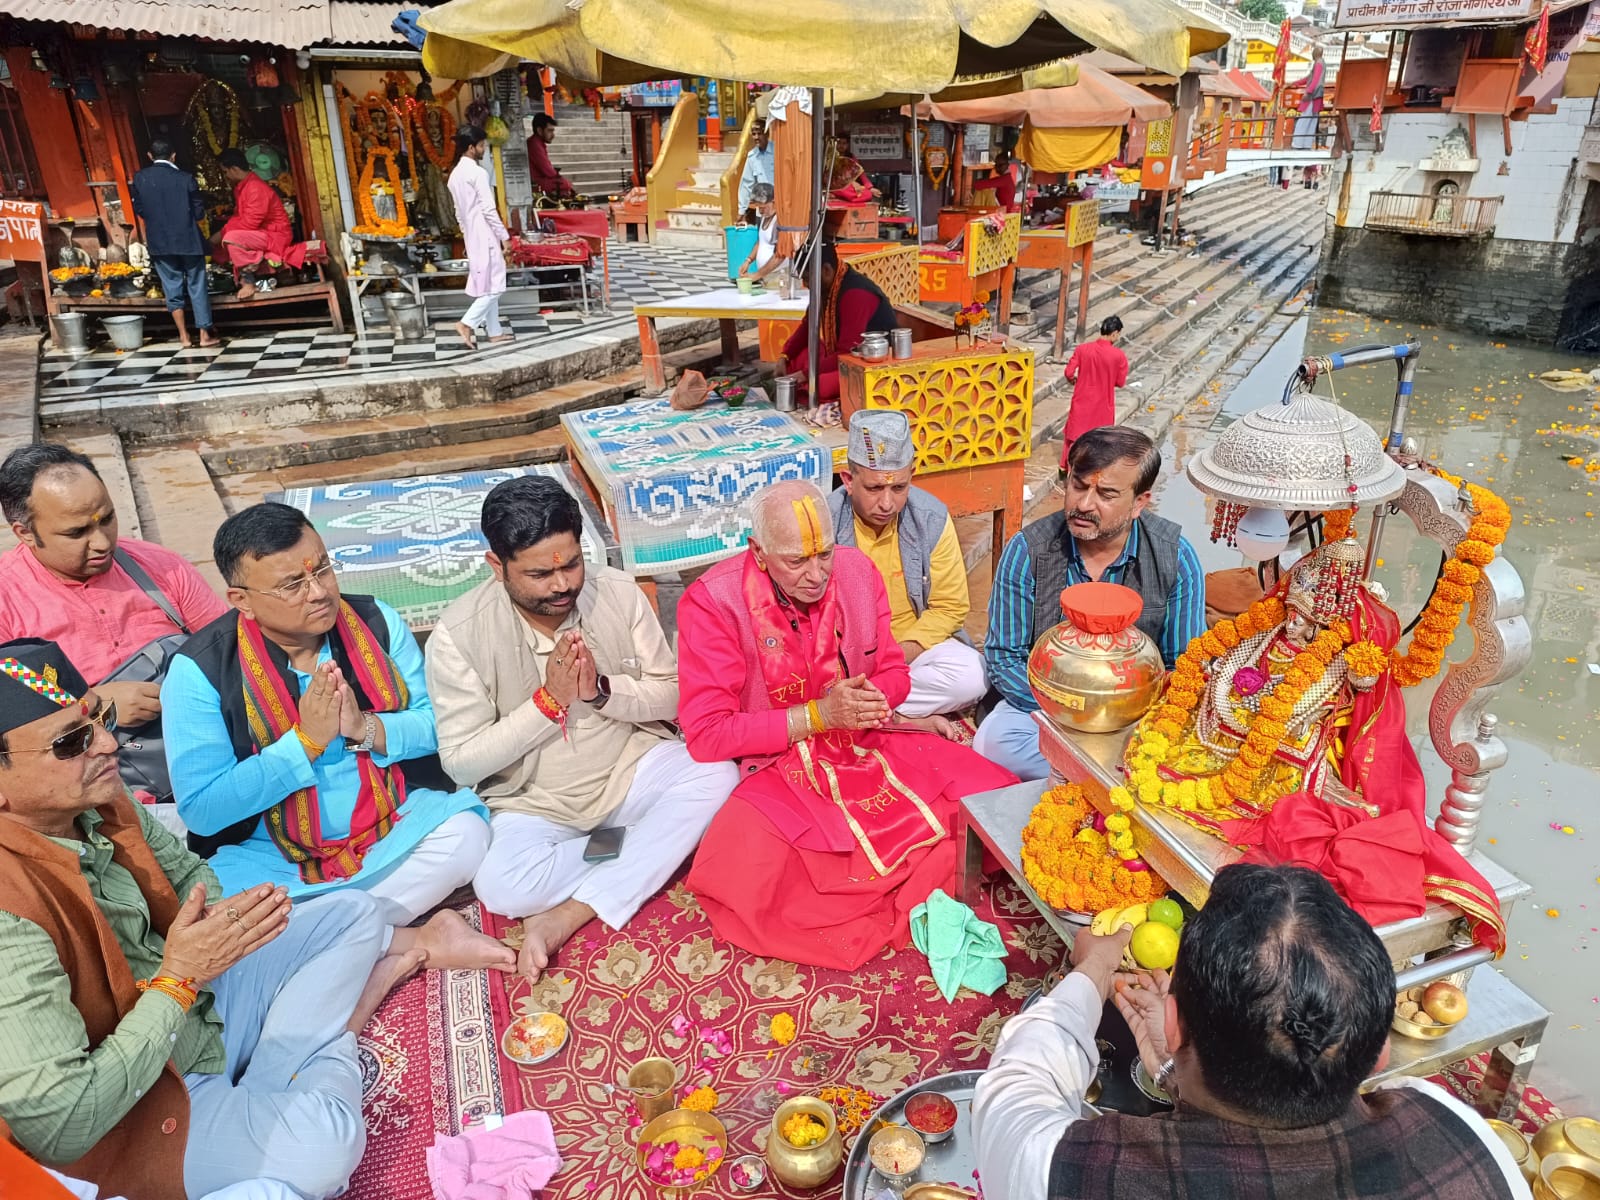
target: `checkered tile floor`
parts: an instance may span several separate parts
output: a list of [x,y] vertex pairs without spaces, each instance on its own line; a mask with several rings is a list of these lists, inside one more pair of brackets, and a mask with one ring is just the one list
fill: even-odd
[[501,304],[501,315],[518,340],[469,351],[460,340],[452,322],[469,301],[460,294],[429,295],[429,313],[436,320],[429,339],[419,342],[396,342],[387,325],[369,323],[365,339],[321,328],[227,336],[221,349],[184,349],[168,335],[171,327],[160,313],[146,316],[147,343],[138,351],[120,354],[105,348],[76,358],[47,348],[40,363],[41,401],[102,397],[150,389],[165,391],[246,384],[311,374],[319,378],[387,369],[423,369],[437,365],[473,362],[519,347],[557,342],[583,332],[633,328],[632,306],[726,286],[726,262],[720,247],[714,251],[613,242],[610,247],[611,312],[594,307],[589,315],[570,307],[542,311],[513,292]]

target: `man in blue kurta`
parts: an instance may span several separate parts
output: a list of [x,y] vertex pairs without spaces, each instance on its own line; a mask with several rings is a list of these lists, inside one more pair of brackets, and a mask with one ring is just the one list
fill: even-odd
[[[371,597],[342,595],[326,546],[301,511],[285,505],[266,503],[241,511],[218,528],[212,552],[234,610],[196,633],[173,662],[162,690],[163,709],[173,716],[165,746],[179,813],[229,893],[260,882],[283,884],[295,898],[354,887],[369,893],[392,925],[409,925],[471,879],[489,845],[488,811],[472,790],[451,788],[436,761],[437,735],[419,647],[398,612]],[[432,917],[429,966],[515,967],[511,949],[473,930],[452,910]]]

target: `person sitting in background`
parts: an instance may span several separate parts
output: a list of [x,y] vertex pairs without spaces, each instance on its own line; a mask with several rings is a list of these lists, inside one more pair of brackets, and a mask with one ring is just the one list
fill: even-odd
[[966,566],[954,525],[944,503],[912,484],[915,449],[907,416],[898,410],[860,410],[851,417],[847,447],[847,468],[829,501],[836,545],[858,547],[872,560],[885,584],[894,636],[909,663],[910,691],[897,710],[910,718],[958,712],[975,705],[988,690],[983,660],[962,629],[970,611]]
[[[839,354],[854,353],[866,331],[889,331],[900,326],[895,308],[875,283],[840,260],[832,243],[821,247],[821,313],[817,370],[817,399],[820,404],[838,400],[840,393],[838,361]],[[777,374],[808,373],[809,313],[787,340],[780,357]],[[810,303],[817,304],[819,299],[813,296]]]
[[175,615],[189,631],[199,630],[228,609],[195,568],[179,555],[149,542],[121,537],[115,506],[91,459],[60,444],[40,442],[14,449],[0,465],[0,508],[20,543],[0,556],[0,641],[32,636],[57,642],[105,700],[116,704],[123,728],[154,729],[161,713],[159,675],[147,682],[107,682],[146,646],[182,634]]
[[[990,191],[994,192],[993,202],[1008,212],[1018,211],[1015,201],[1016,191],[1016,182],[1012,172],[1012,157],[1009,150],[1002,148],[995,153],[991,173],[985,178],[973,183],[973,192]],[[982,203],[982,198],[975,195],[975,199]]]
[[752,188],[750,198],[758,218],[757,243],[741,267],[739,273],[741,277],[749,275],[754,266],[754,280],[760,281],[787,260],[787,256],[780,257],[776,251],[778,224],[774,189],[770,183],[762,182]]
[[740,213],[748,213],[754,205],[760,203],[753,199],[753,189],[760,184],[775,185],[775,152],[772,146],[770,131],[766,122],[758,119],[753,130],[754,146],[748,151],[741,173],[738,204]]
[[[117,777],[116,706],[91,689],[58,645],[30,638],[0,645],[0,1125],[35,1159],[127,1200],[182,1200],[232,1188],[257,1200],[292,1189],[295,1197],[320,1198],[341,1192],[362,1155],[366,1139],[356,1038],[391,987],[424,965],[418,930],[387,931],[372,898],[353,891],[293,906],[283,888],[263,884],[229,894],[211,870],[128,796]],[[0,1185],[0,1194],[22,1200],[44,1193]]]
[[[979,1171],[987,1192],[1014,1200],[1096,1197],[1118,1200],[1298,1197],[1304,1200],[1527,1200],[1529,1188],[1499,1137],[1472,1109],[1426,1080],[1401,1076],[1360,1095],[1361,1083],[1386,1063],[1396,983],[1388,952],[1368,923],[1344,904],[1322,876],[1305,868],[1234,865],[1218,871],[1205,906],[1184,925],[1174,972],[1117,974],[1130,929],[1102,937],[1080,930],[1071,949],[1075,970],[1041,1002],[1008,1022],[974,1096],[972,1117]],[[1112,988],[1149,1074],[1175,1100],[1176,1111],[1144,1118],[1110,1112],[1088,1121],[1081,1116],[1085,1091],[1101,1065],[1096,1036]]]
[[791,481],[769,488],[756,497],[749,548],[711,568],[686,590],[679,605],[681,721],[690,753],[698,762],[738,761],[741,782],[707,829],[687,879],[718,937],[755,954],[851,971],[889,946],[907,942],[910,912],[935,889],[951,887],[957,850],[953,827],[961,796],[1010,784],[1015,778],[950,739],[953,728],[940,716],[914,720],[893,712],[909,694],[909,673],[893,632],[884,582],[868,557],[848,546],[835,547],[823,494],[811,483]]
[[[185,714],[167,730],[168,761],[180,817],[213,853],[210,863],[229,890],[269,881],[299,898],[348,889],[367,892],[391,925],[408,926],[472,878],[489,844],[488,812],[471,790],[452,790],[436,760],[437,736],[417,642],[397,611],[369,596],[342,596],[327,548],[300,509],[264,502],[233,515],[218,529],[212,549],[234,609],[192,636],[174,660],[162,689],[163,707]],[[512,968],[516,956],[497,941],[472,931],[460,914],[446,908],[420,929],[433,966]]]
[[1050,769],[1038,746],[1038,729],[1031,715],[1040,707],[1027,680],[1027,662],[1035,642],[1064,617],[1059,594],[1070,585],[1094,581],[1120,583],[1139,593],[1143,605],[1136,624],[1157,646],[1169,670],[1193,638],[1205,632],[1204,577],[1197,555],[1177,525],[1146,511],[1161,465],[1161,455],[1147,435],[1128,427],[1110,426],[1088,431],[1073,444],[1061,511],[1029,524],[1007,544],[994,577],[984,652],[990,678],[1003,697],[979,728],[973,745],[980,753],[1026,779],[1045,778]]
[[557,123],[553,117],[543,112],[534,117],[532,127],[533,131],[526,143],[529,161],[531,181],[534,188],[556,198],[565,199],[574,197],[576,193],[573,184],[563,176],[550,160],[548,149],[556,134]]
[[1127,386],[1129,367],[1127,356],[1116,344],[1121,338],[1124,325],[1119,316],[1113,315],[1102,320],[1098,339],[1075,346],[1064,372],[1065,378],[1074,384],[1060,461],[1060,469],[1065,472],[1074,441],[1089,430],[1117,424],[1115,389]]
[[833,165],[828,186],[830,199],[833,203],[848,206],[856,206],[868,204],[879,196],[861,165],[850,153],[850,144],[848,136],[841,135],[835,140]]
[[242,281],[236,296],[241,300],[251,299],[257,292],[257,280],[265,268],[268,275],[280,264],[298,269],[304,265],[307,249],[306,243],[294,243],[292,227],[284,205],[276,190],[253,171],[242,151],[230,146],[217,157],[225,179],[233,189],[234,213],[219,232],[215,261],[233,265]]
[[140,170],[129,183],[134,212],[144,223],[146,247],[183,347],[193,345],[185,313],[185,299],[193,310],[194,324],[202,349],[222,345],[214,330],[206,274],[205,247],[197,224],[206,214],[195,177],[177,166],[175,148],[166,140],[158,137],[150,142],[150,165]]
[[[476,789],[494,811],[492,843],[474,878],[475,891],[490,911],[524,919],[519,971],[536,980],[566,939],[597,915],[613,930],[620,929],[688,856],[738,778],[731,762],[695,764],[670,724],[678,710],[677,666],[658,620],[633,578],[608,567],[586,570],[581,548],[582,518],[578,503],[555,479],[528,475],[499,483],[484,501],[481,520],[493,576],[450,604],[432,632],[427,649],[427,677],[437,717],[441,761],[456,781]],[[627,835],[610,860],[590,857],[589,834],[602,826]]]

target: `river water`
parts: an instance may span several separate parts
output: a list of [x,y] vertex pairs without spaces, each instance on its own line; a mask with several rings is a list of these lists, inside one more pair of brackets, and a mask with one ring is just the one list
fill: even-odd
[[[1156,508],[1188,529],[1207,570],[1239,565],[1236,552],[1210,544],[1203,499],[1181,474],[1182,462],[1208,444],[1239,414],[1277,399],[1301,357],[1416,336],[1423,346],[1407,428],[1430,459],[1507,499],[1515,518],[1503,552],[1520,573],[1527,590],[1526,615],[1534,636],[1533,658],[1520,680],[1505,684],[1491,706],[1510,751],[1509,764],[1492,775],[1478,846],[1534,887],[1510,920],[1510,947],[1499,969],[1553,1012],[1531,1079],[1553,1100],[1574,1112],[1600,1112],[1600,604],[1600,555],[1595,539],[1600,487],[1600,392],[1557,392],[1534,378],[1552,368],[1586,369],[1598,365],[1539,348],[1327,310],[1313,310],[1294,324],[1242,381],[1199,402],[1171,429],[1166,450],[1180,470],[1166,476],[1155,497]],[[1427,598],[1438,563],[1437,549],[1414,536],[1409,521],[1400,516],[1389,521],[1377,573],[1406,624]],[[1339,403],[1386,433],[1395,390],[1395,368],[1387,364],[1334,372],[1330,378]],[[1450,776],[1427,742],[1426,714],[1432,688],[1425,684],[1406,693],[1411,731],[1422,755],[1433,813]],[[1463,631],[1449,657],[1466,657],[1472,634]]]

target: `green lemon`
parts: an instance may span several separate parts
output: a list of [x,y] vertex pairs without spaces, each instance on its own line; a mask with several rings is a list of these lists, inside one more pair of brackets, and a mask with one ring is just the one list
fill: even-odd
[[1175,900],[1164,898],[1148,904],[1148,919],[1167,926],[1176,931],[1181,931],[1184,923],[1184,915],[1181,907]]
[[1179,934],[1168,925],[1155,921],[1148,921],[1134,929],[1129,949],[1138,965],[1149,970],[1170,970],[1175,963],[1179,945]]

